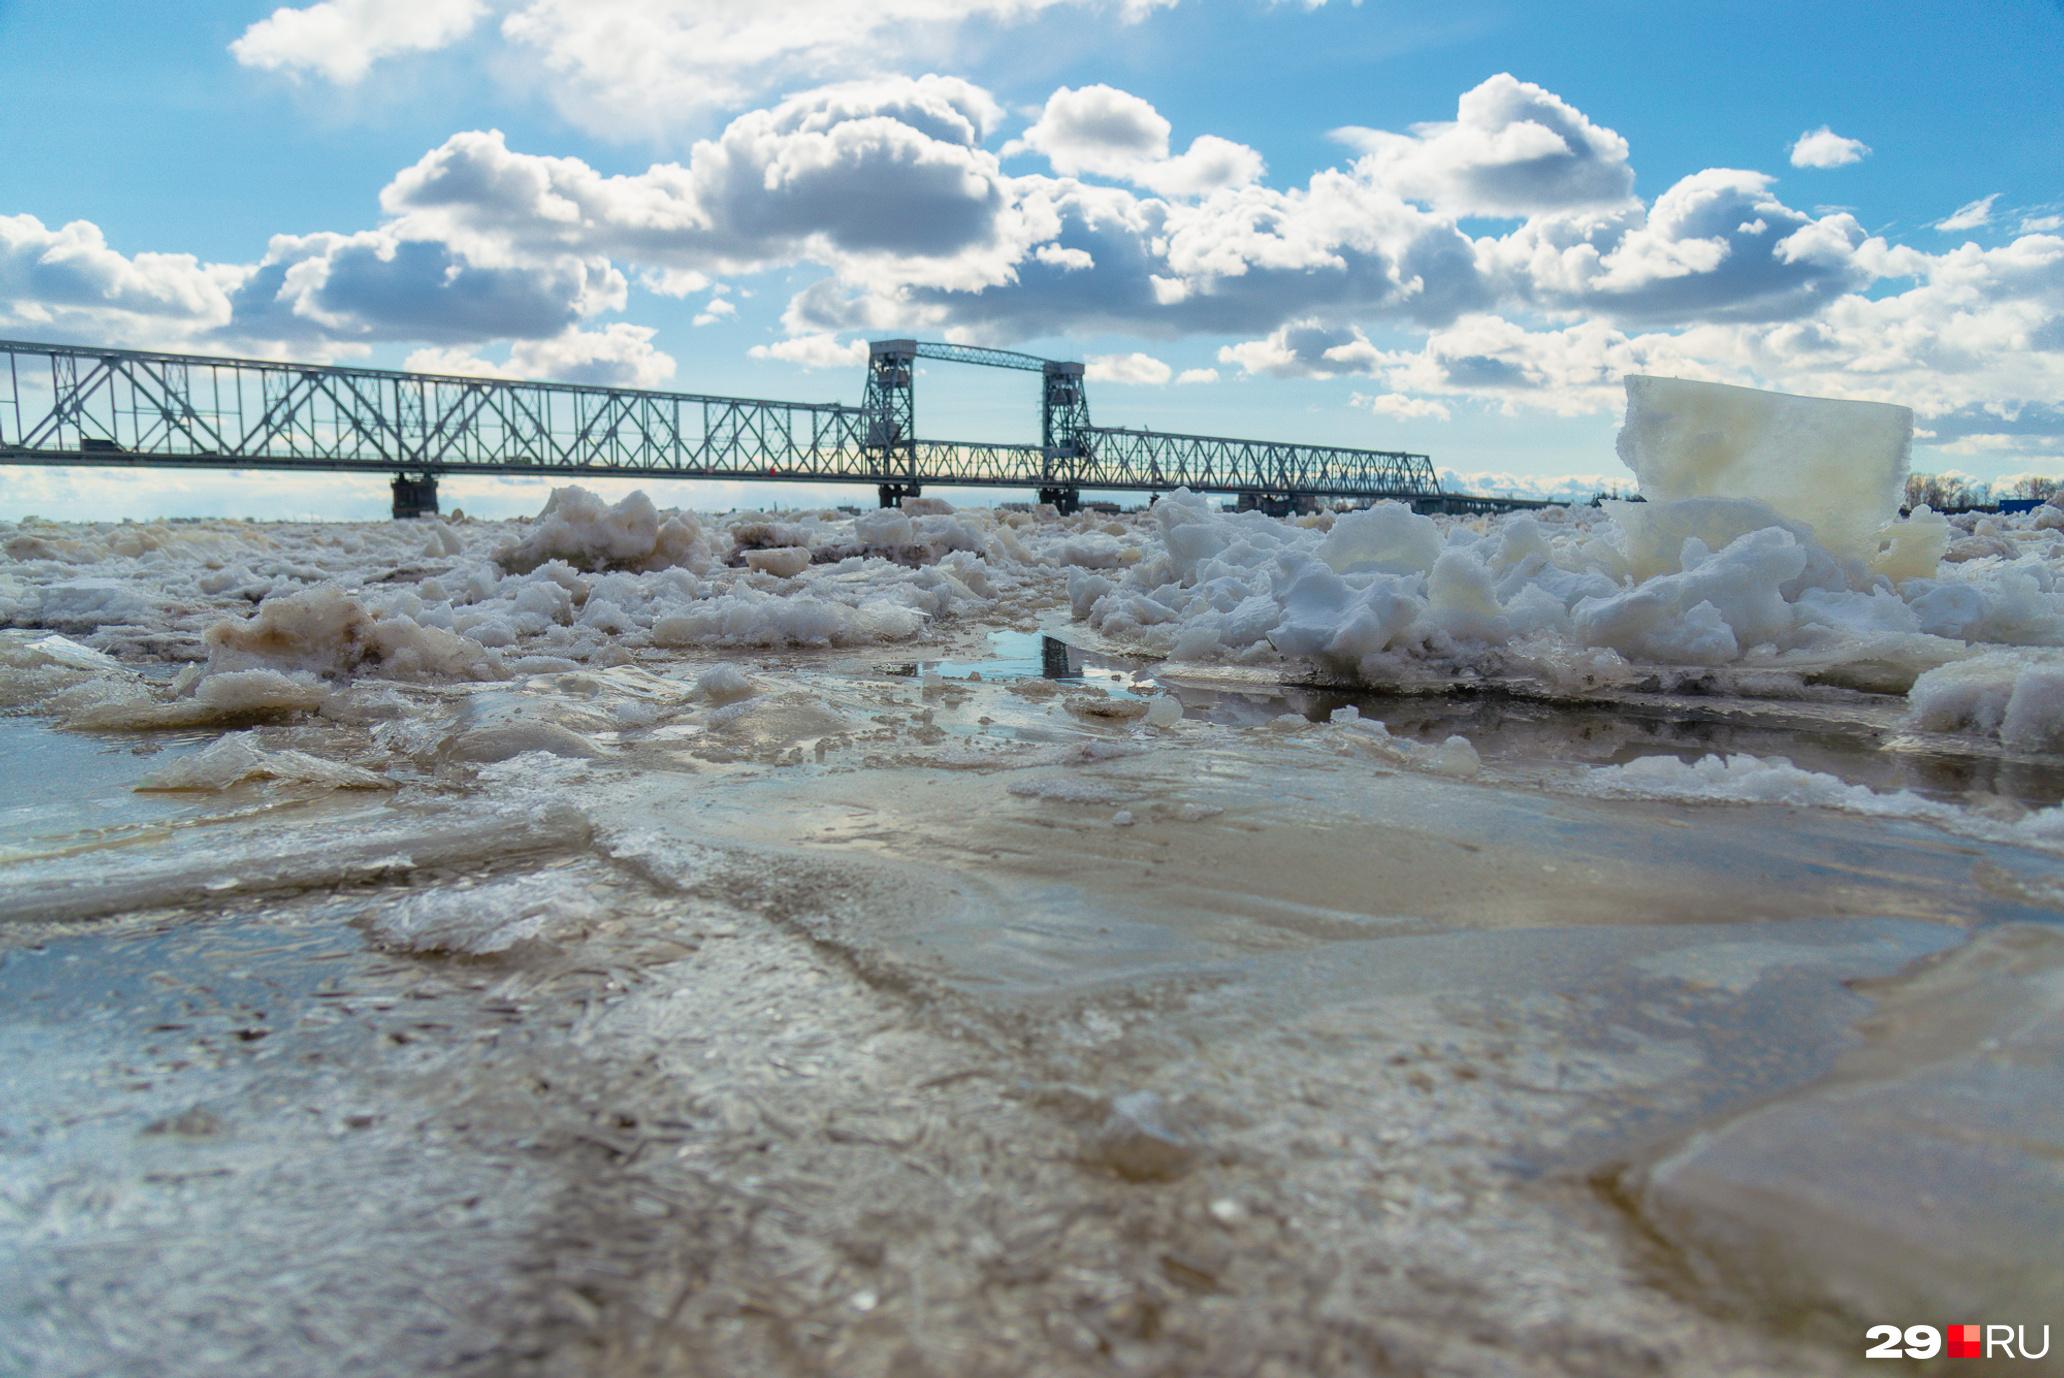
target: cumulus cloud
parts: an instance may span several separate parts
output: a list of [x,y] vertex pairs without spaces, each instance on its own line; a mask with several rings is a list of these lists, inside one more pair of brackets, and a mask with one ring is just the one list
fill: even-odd
[[1598,495],[1612,496],[1631,492],[1633,488],[1628,472],[1576,474],[1522,474],[1506,471],[1462,471],[1442,467],[1437,473],[1443,488],[1450,492],[1585,504]]
[[567,254],[525,263],[498,262],[434,238],[410,238],[390,228],[354,233],[274,236],[265,255],[238,284],[233,295],[233,321],[224,329],[238,337],[293,343],[325,340],[467,342],[494,339],[537,339],[560,334],[585,317],[622,308],[627,298],[627,279],[604,258]]
[[1657,372],[1686,377],[1711,377],[1713,372],[1666,332],[1631,336],[1603,322],[1591,321],[1561,328],[1534,329],[1496,314],[1479,314],[1429,333],[1419,349],[1386,352],[1371,371],[1385,380],[1394,392],[1412,398],[1467,398],[1506,413],[1536,411],[1569,416],[1613,411],[1622,403],[1621,379],[1629,372]]
[[408,370],[466,376],[533,379],[647,389],[659,388],[676,373],[676,360],[652,346],[653,329],[616,322],[597,331],[570,330],[550,339],[518,342],[501,363],[491,362],[462,347],[430,347],[413,351],[403,363]]
[[1328,377],[1369,374],[1384,357],[1358,327],[1334,327],[1312,320],[1285,325],[1264,338],[1221,347],[1218,352],[1219,362],[1238,366],[1246,374],[1274,377]]
[[1089,355],[1085,361],[1086,377],[1092,381],[1101,381],[1119,384],[1160,385],[1169,383],[1175,372],[1166,362],[1142,352],[1112,355]]
[[229,49],[239,64],[295,74],[311,73],[344,86],[360,81],[378,60],[394,55],[443,48],[468,34],[488,11],[486,0],[326,0],[303,8],[283,7],[248,27]]
[[936,61],[951,54],[961,34],[1023,23],[1053,9],[1071,7],[1104,13],[1120,24],[1134,23],[1176,0],[870,0],[785,0],[779,5],[736,4],[731,0],[532,0],[492,7],[487,0],[323,0],[313,4],[282,7],[248,27],[230,46],[235,59],[247,66],[355,84],[384,58],[447,48],[472,33],[493,7],[509,11],[494,31],[502,43],[493,60],[501,71],[548,95],[567,116],[593,133],[615,138],[656,136],[717,109],[734,108],[769,91],[814,84],[836,75],[892,70],[916,60]]
[[237,269],[205,265],[191,255],[143,252],[128,257],[110,248],[100,227],[83,219],[52,229],[31,215],[0,215],[0,321],[34,327],[41,335],[112,332],[119,338],[164,338],[226,325],[232,313],[230,293],[239,275]]
[[653,346],[654,329],[617,321],[596,330],[570,330],[550,338],[518,342],[511,352],[511,363],[523,376],[570,382],[651,389],[659,387],[675,376],[677,367],[675,359]]
[[1601,214],[1576,213],[1535,217],[1488,251],[1511,276],[1511,291],[1555,307],[1601,311],[1623,320],[1662,323],[1715,319],[1782,319],[1800,316],[1869,281],[1869,254],[1883,252],[1883,241],[1870,241],[1852,215],[1839,211],[1816,217],[1786,206],[1771,189],[1772,177],[1748,170],[1715,168],[1688,175],[1664,191],[1646,211],[1637,206]]
[[1789,156],[1792,167],[1826,169],[1849,165],[1858,162],[1873,150],[1860,140],[1836,134],[1824,124],[1819,129],[1802,134],[1791,146]]
[[706,326],[736,316],[736,305],[724,297],[718,296],[712,298],[705,304],[704,308],[693,317],[692,324],[697,327]]
[[510,258],[576,250],[633,259],[649,271],[691,273],[679,290],[716,272],[748,272],[809,259],[862,272],[870,264],[903,280],[972,286],[1000,280],[1025,246],[1019,216],[994,154],[979,146],[1002,112],[988,92],[957,78],[928,76],[847,83],[815,90],[737,118],[717,138],[696,142],[685,164],[659,163],[638,174],[606,176],[578,159],[519,153],[496,130],[458,133],[396,176],[381,193],[382,206],[408,229]]
[[[1117,335],[1128,342],[1095,363],[1102,380],[1203,384],[1227,374],[1362,380],[1355,404],[1394,421],[1437,419],[1462,404],[1570,415],[1617,410],[1624,372],[1658,372],[1913,404],[1940,443],[2039,460],[2064,440],[2054,399],[2064,395],[2064,242],[2051,206],[2028,207],[2012,243],[1929,252],[1867,233],[1848,210],[1791,208],[1764,172],[1711,167],[1678,179],[1648,203],[1634,197],[1625,141],[1549,91],[1497,76],[1462,96],[1454,122],[1353,134],[1360,156],[1283,186],[1246,173],[1175,182],[1168,124],[1147,102],[1111,87],[1055,92],[1023,137],[1050,172],[1006,172],[994,147],[1006,115],[994,96],[965,80],[937,77],[846,80],[743,113],[675,160],[608,174],[578,159],[518,150],[494,130],[457,133],[390,180],[374,229],[276,237],[252,263],[224,265],[112,246],[85,221],[53,229],[29,216],[0,217],[0,316],[26,333],[331,357],[388,341],[427,347],[423,362],[652,384],[672,370],[647,329],[599,320],[631,305],[631,283],[665,297],[701,299],[697,321],[724,318],[742,274],[798,275],[780,319],[788,338],[756,346],[754,358],[845,370],[865,361],[865,334],[943,334],[1001,345],[1036,336]],[[1201,335],[1217,346],[1217,368],[1176,370],[1130,344]],[[1941,222],[1990,223],[1996,196]]]
[[1539,212],[1621,204],[1632,196],[1634,180],[1626,141],[1617,133],[1594,123],[1555,93],[1501,72],[1462,95],[1454,122],[1417,124],[1406,134],[1350,126],[1335,131],[1335,137],[1364,152],[1358,171],[1403,197],[1455,215],[1524,216]]
[[1005,155],[1026,149],[1043,155],[1055,171],[1065,176],[1096,176],[1126,181],[1170,197],[1194,197],[1255,182],[1265,172],[1261,155],[1248,146],[1208,134],[1196,138],[1182,155],[1170,156],[1171,125],[1152,104],[1137,96],[1101,83],[1081,88],[1060,87],[1048,99],[1037,121],[1003,150]]
[[740,4],[733,0],[531,0],[504,20],[500,31],[516,53],[536,62],[550,83],[545,87],[567,116],[591,131],[609,137],[656,134],[711,110],[733,108],[770,90],[792,90],[845,74],[889,71],[912,61],[936,62],[950,54],[960,31],[1020,23],[1062,6],[1100,11],[1122,22],[1136,21],[1169,0],[785,0],[779,4]]
[[867,342],[858,339],[841,341],[827,332],[789,337],[769,344],[752,346],[747,353],[754,359],[779,361],[799,365],[806,368],[849,368],[864,365],[869,357]]
[[1982,227],[1991,223],[1993,206],[1999,198],[2000,193],[1994,193],[1965,204],[1950,215],[1934,225],[1936,229],[1946,232],[1956,232]]
[[1350,400],[1351,405],[1364,408],[1376,414],[1399,420],[1431,419],[1445,422],[1451,419],[1451,411],[1445,404],[1431,399],[1413,397],[1397,393],[1370,394],[1354,393]]

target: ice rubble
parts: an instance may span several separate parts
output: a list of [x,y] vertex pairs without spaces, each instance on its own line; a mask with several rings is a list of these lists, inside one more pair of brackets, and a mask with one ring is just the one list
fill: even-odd
[[589,491],[573,485],[553,492],[528,533],[496,552],[496,561],[512,573],[525,574],[555,559],[580,570],[622,569],[646,571],[681,566],[706,568],[710,556],[701,528],[692,516],[676,511],[662,514],[642,491],[634,492],[613,506]]
[[1178,490],[1137,516],[971,509],[918,499],[897,510],[695,518],[634,494],[613,505],[579,488],[560,488],[531,521],[316,526],[217,522],[0,526],[0,622],[65,634],[125,661],[198,661],[169,687],[112,667],[83,668],[0,647],[0,697],[98,726],[234,723],[323,708],[354,680],[492,680],[713,648],[852,647],[921,639],[945,619],[1028,622],[1062,605],[1116,646],[1177,660],[1267,665],[1281,675],[1382,685],[1499,677],[1575,694],[1754,677],[1759,693],[1822,684],[1910,695],[1916,728],[1994,734],[2013,750],[2056,750],[2064,736],[2064,509],[2012,516],[1896,514],[1910,425],[1904,410],[1633,377],[1620,449],[1643,482],[1645,502],[1462,519],[1426,517],[1396,503],[1284,522]]
[[328,761],[294,749],[267,750],[254,732],[244,731],[226,735],[199,752],[178,759],[143,776],[134,787],[141,791],[219,791],[250,780],[271,780],[346,789],[387,788],[392,782],[375,772],[345,763]]
[[[1646,501],[1460,521],[1435,520],[1395,503],[1291,525],[1253,513],[1226,513],[1186,491],[1168,495],[1151,510],[1159,545],[1121,573],[1071,569],[1067,585],[1074,614],[1116,641],[1174,659],[1268,663],[1287,657],[1312,662],[1325,677],[1377,685],[1470,676],[1521,678],[1566,693],[1746,671],[1792,679],[1914,694],[1916,726],[1995,733],[2016,749],[2053,749],[2064,735],[2064,695],[2056,688],[2064,638],[2064,537],[2048,515],[1946,519],[1927,510],[1897,515],[1911,424],[1904,408],[1791,397],[1675,380],[1632,377],[1621,452],[1642,479]],[[1990,543],[1958,560],[1959,540]]]

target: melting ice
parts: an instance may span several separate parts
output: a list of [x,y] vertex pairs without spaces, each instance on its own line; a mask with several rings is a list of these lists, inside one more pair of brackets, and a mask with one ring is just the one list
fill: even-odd
[[[760,1372],[1492,1371],[1523,1351],[1542,1373],[1755,1371],[1779,1332],[1800,1373],[1851,1368],[1856,1315],[1930,1314],[1921,1300],[2055,1295],[2053,1053],[2064,820],[2064,508],[2010,516],[1897,512],[1912,424],[1903,409],[1634,377],[1620,447],[1645,500],[1481,518],[1424,517],[1397,503],[1281,521],[1178,490],[1127,516],[906,503],[900,511],[698,514],[563,487],[528,521],[0,524],[0,745],[16,778],[90,777],[75,807],[11,810],[0,845],[0,1051],[17,1070],[1,1125],[0,1210],[0,1364],[71,1373],[440,1369],[527,1356]],[[988,647],[1005,630],[1094,648],[1094,675],[1062,654],[997,664]],[[1899,1120],[1912,1098],[1981,1112],[1951,1134]],[[322,1280],[323,1314],[268,1300],[286,1276]],[[1948,1222],[1983,1209],[1986,1237],[1947,1250]],[[1870,1245],[1896,1202],[1899,1248]]]

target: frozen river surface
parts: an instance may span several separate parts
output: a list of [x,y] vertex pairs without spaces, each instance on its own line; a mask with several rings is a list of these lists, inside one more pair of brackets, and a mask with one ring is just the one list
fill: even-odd
[[533,523],[0,527],[0,765],[0,1372],[44,1375],[395,1374],[1809,1374],[1859,1372],[1868,1324],[2053,1323],[2064,1286],[2064,812],[2064,516],[1890,523],[1875,555],[1834,553],[1758,504],[1436,523],[1399,509],[1294,523],[1214,513],[1178,494],[1142,518],[934,512],[734,518],[727,525],[564,493]]
[[[2045,1311],[2059,1289],[2060,889],[2054,855],[2013,841],[1822,808],[1603,798],[1565,787],[1571,762],[1778,745],[1864,779],[1888,768],[1869,721],[1678,701],[1600,711],[1501,699],[1370,699],[1346,722],[1341,695],[1177,684],[1034,635],[969,633],[943,660],[798,653],[764,662],[716,709],[691,668],[567,672],[431,694],[396,722],[426,732],[420,778],[373,790],[254,778],[208,792],[132,792],[136,780],[200,759],[209,733],[89,737],[13,720],[0,1002],[9,1094],[0,1115],[0,1350],[8,1370],[41,1373],[1740,1372],[1782,1343],[1790,1372],[1858,1368],[1864,1320]],[[450,769],[451,743],[552,730],[561,749]],[[1938,799],[2000,764],[1936,751],[1903,767]],[[1162,730],[1097,713],[1173,690],[1190,715]],[[264,753],[343,743],[321,724],[261,729]],[[1430,757],[1458,729],[1478,744],[1474,769],[1443,774]],[[2029,793],[2053,779],[2035,763],[2014,778]]]

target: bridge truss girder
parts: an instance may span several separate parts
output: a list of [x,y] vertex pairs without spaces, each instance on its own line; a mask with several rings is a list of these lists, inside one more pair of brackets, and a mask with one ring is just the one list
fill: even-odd
[[[898,340],[873,345],[861,407],[73,346],[0,342],[0,463],[387,472],[431,483],[439,473],[601,475],[869,483],[890,500],[935,484],[1022,488],[1067,496],[1086,490],[1196,490],[1267,497],[1431,498],[1441,490],[1426,456],[1101,427],[1090,422],[1083,365],[981,347]],[[914,388],[917,358],[1037,371],[1042,376],[1042,431],[1038,444],[936,441],[917,435]]]

